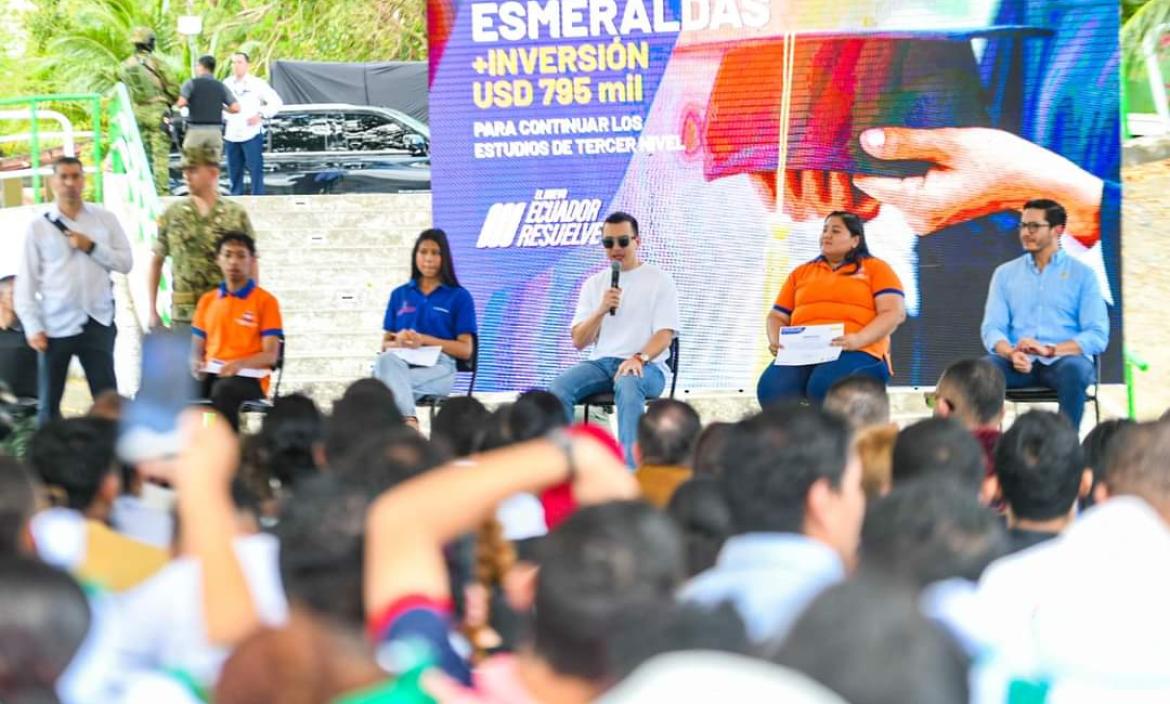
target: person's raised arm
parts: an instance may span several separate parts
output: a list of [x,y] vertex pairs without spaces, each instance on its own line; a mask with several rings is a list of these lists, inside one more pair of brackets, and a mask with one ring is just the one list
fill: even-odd
[[188,443],[179,459],[174,478],[178,496],[178,507],[184,551],[199,562],[205,626],[209,643],[226,646],[237,644],[260,626],[259,616],[233,546],[235,535],[235,512],[230,493],[230,485],[239,462],[238,440],[226,422],[216,414],[198,410],[185,412],[180,421]]
[[537,493],[573,478],[573,498],[580,504],[635,497],[639,489],[628,469],[603,444],[589,436],[572,435],[566,447],[551,440],[537,440],[479,455],[473,464],[449,464],[400,485],[379,497],[372,505],[367,520],[364,599],[367,615],[376,618],[390,605],[406,596],[423,596],[442,600],[451,596],[442,547],[458,536],[474,530],[504,499],[521,492]]

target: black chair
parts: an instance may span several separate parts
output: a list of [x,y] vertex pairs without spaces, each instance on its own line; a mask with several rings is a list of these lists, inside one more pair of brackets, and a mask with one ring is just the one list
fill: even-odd
[[[1016,404],[1055,403],[1059,401],[1056,391],[1052,388],[1039,386],[1006,389],[1005,399],[1009,402]],[[1093,356],[1094,378],[1091,391],[1086,393],[1086,400],[1092,402],[1094,409],[1096,423],[1100,423],[1099,389],[1101,384],[1099,357]]]
[[[473,351],[470,359],[466,360],[456,358],[456,372],[471,373],[467,391],[465,395],[469,397],[473,395],[477,373],[479,349],[479,342],[477,334],[472,334]],[[426,395],[416,400],[416,406],[429,408],[429,419],[433,421],[438,409],[444,405],[448,396],[432,395]]]
[[285,338],[282,334],[278,339],[278,354],[276,362],[273,368],[273,374],[275,378],[269,398],[246,401],[242,403],[239,410],[240,414],[251,413],[266,414],[273,406],[273,402],[278,398],[282,379],[285,359]]
[[[669,354],[666,364],[671,373],[670,389],[668,398],[674,399],[678,377],[680,348],[679,339],[676,335],[669,346]],[[603,392],[593,394],[576,404],[584,406],[585,416],[585,422],[589,423],[589,408],[596,407],[612,410],[615,400],[613,392]]]

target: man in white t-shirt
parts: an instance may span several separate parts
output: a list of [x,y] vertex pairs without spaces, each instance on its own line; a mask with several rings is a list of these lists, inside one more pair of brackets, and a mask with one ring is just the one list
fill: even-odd
[[263,153],[264,149],[263,118],[271,118],[283,104],[282,100],[266,81],[249,73],[249,56],[246,52],[238,51],[232,55],[232,75],[223,82],[237,98],[240,108],[237,113],[226,115],[226,124],[224,138],[232,196],[244,195],[243,176],[246,165],[251,181],[251,195],[264,195],[263,172]]
[[[561,400],[571,420],[575,404],[596,393],[613,392],[618,416],[619,440],[625,451],[627,463],[633,466],[633,446],[636,440],[637,425],[647,399],[660,396],[665,386],[668,349],[680,326],[677,290],[671,277],[661,269],[638,258],[640,239],[637,220],[625,212],[614,212],[606,218],[602,231],[602,241],[610,266],[589,277],[582,286],[571,328],[573,344],[579,351],[593,345],[589,358],[559,375],[548,389]],[[620,268],[619,287],[611,287],[614,263]]]

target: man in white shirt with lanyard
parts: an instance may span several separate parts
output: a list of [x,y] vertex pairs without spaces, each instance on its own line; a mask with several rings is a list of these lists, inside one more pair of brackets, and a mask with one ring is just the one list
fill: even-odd
[[[640,242],[637,219],[627,213],[615,212],[606,218],[602,231],[602,243],[611,266],[589,277],[582,286],[571,328],[573,344],[579,350],[594,346],[589,358],[562,373],[551,383],[549,390],[561,400],[571,421],[575,404],[596,393],[613,392],[618,417],[619,437],[629,465],[634,467],[633,446],[636,440],[638,420],[643,415],[645,400],[660,396],[665,387],[667,370],[665,363],[670,345],[680,327],[677,289],[670,275],[655,265],[642,262],[638,257]],[[611,287],[614,265],[620,269],[619,287]]]
[[82,201],[85,179],[81,160],[67,155],[54,160],[51,184],[56,203],[29,222],[15,288],[15,307],[30,346],[38,352],[39,425],[60,416],[59,408],[71,360],[76,354],[84,369],[92,396],[116,387],[113,353],[116,334],[114,298],[110,272],[129,273],[133,264],[130,245],[116,217],[104,208]]
[[226,127],[224,137],[232,196],[244,195],[243,177],[245,165],[250,176],[252,195],[264,195],[263,172],[263,156],[264,146],[263,119],[272,117],[283,104],[282,100],[266,81],[249,73],[249,56],[246,52],[238,51],[232,55],[232,75],[223,82],[236,97],[240,106],[239,112],[226,115]]

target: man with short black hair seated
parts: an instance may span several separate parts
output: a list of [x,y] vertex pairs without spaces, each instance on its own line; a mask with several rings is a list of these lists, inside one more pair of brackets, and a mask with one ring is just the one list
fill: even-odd
[[689,404],[671,399],[660,399],[649,402],[646,411],[639,420],[634,455],[639,464],[635,474],[643,496],[648,502],[660,508],[665,508],[676,488],[692,477],[691,460],[693,451],[702,427],[699,415]]
[[1005,384],[1004,375],[996,365],[986,359],[969,359],[956,362],[945,369],[937,384],[933,399],[933,412],[936,417],[955,419],[972,433],[983,447],[988,477],[994,473],[994,453],[996,444],[1000,438],[1005,408]]
[[38,555],[46,562],[69,572],[82,582],[112,592],[122,592],[144,581],[166,564],[169,557],[166,551],[130,538],[112,529],[109,524],[114,502],[120,492],[121,481],[115,456],[116,422],[95,418],[57,419],[41,427],[33,437],[28,450],[29,465],[42,482],[54,506],[34,514],[29,525],[30,533]]
[[281,315],[277,299],[250,279],[255,256],[255,244],[251,237],[241,232],[227,232],[216,243],[216,255],[224,280],[218,288],[203,295],[199,301],[192,323],[192,369],[197,378],[202,379],[202,395],[238,429],[238,408],[243,402],[264,398],[268,385],[268,372],[278,361],[280,340],[283,335]]
[[1001,491],[1008,508],[1008,521],[1013,552],[1033,546],[1058,535],[1070,525],[1076,516],[1078,498],[1087,494],[1092,486],[1092,471],[1087,468],[1077,435],[1066,418],[1050,412],[1031,411],[1019,417],[1002,437],[996,449],[996,473]]
[[758,644],[783,637],[808,604],[824,589],[843,580],[856,557],[865,502],[861,487],[861,466],[844,421],[822,409],[789,405],[774,405],[734,426],[723,453],[724,472],[719,479],[731,513],[734,535],[725,542],[715,566],[696,576],[681,592],[681,599],[711,607],[730,601],[744,621],[750,637]]
[[823,403],[825,409],[843,417],[854,432],[869,427],[890,424],[890,404],[886,386],[877,378],[866,375],[853,375],[841,378],[829,388]]
[[956,420],[940,418],[930,418],[911,425],[901,430],[894,444],[892,464],[892,481],[895,489],[908,482],[923,479],[940,479],[954,480],[967,487],[975,494],[980,493],[985,474],[985,464],[981,448],[973,436]]
[[21,398],[37,398],[37,353],[27,342],[24,331],[15,311],[13,298],[15,276],[9,275],[0,279],[0,382],[6,383],[13,394]]

